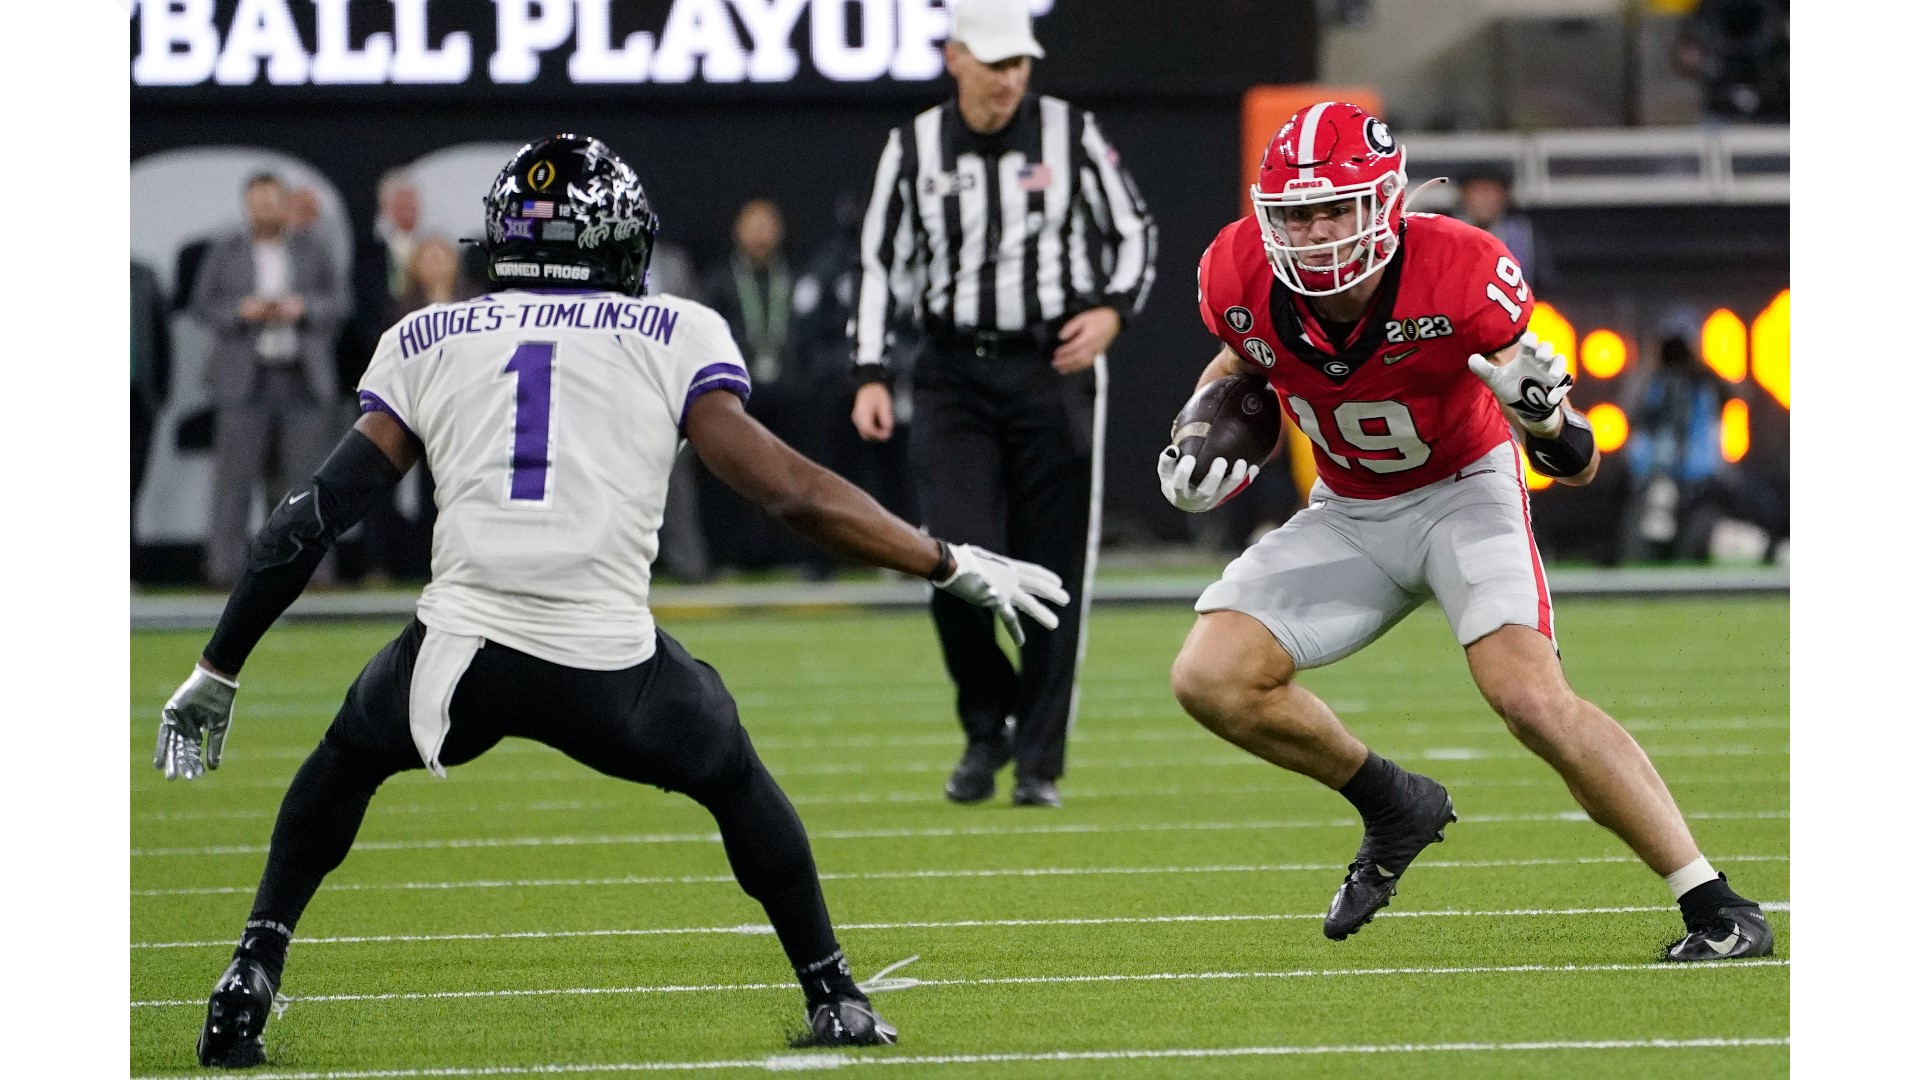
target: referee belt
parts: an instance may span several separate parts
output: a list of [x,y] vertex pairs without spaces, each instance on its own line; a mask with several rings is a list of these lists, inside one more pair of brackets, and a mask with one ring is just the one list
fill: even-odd
[[969,355],[982,359],[990,359],[1005,355],[1038,355],[1042,350],[1043,340],[1052,340],[1051,327],[1044,325],[1016,330],[936,328],[929,333],[929,343],[943,353]]

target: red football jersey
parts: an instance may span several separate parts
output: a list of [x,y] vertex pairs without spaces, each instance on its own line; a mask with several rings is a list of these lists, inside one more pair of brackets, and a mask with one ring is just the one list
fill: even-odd
[[1207,328],[1244,360],[1264,369],[1289,415],[1312,441],[1319,478],[1334,492],[1345,497],[1372,499],[1400,494],[1453,474],[1512,436],[1495,397],[1466,365],[1469,354],[1492,354],[1514,343],[1527,328],[1533,305],[1531,291],[1503,243],[1483,230],[1444,216],[1409,212],[1398,252],[1383,270],[1377,294],[1347,343],[1332,343],[1305,299],[1278,283],[1265,254],[1256,218],[1245,217],[1223,229],[1200,260],[1199,304]]

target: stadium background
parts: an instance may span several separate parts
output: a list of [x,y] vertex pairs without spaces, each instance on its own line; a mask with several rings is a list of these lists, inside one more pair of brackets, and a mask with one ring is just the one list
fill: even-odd
[[[1329,87],[1378,103],[1408,148],[1415,179],[1494,166],[1514,177],[1517,202],[1553,253],[1556,272],[1535,290],[1547,308],[1534,327],[1586,359],[1575,401],[1603,413],[1602,444],[1617,441],[1665,329],[1691,325],[1726,389],[1722,458],[1784,495],[1788,439],[1786,127],[1721,124],[1703,113],[1699,90],[1668,58],[1692,0],[1464,0],[1448,4],[1232,0],[1183,5],[1176,20],[1160,4],[1033,0],[1037,34],[1051,49],[1033,84],[1094,109],[1135,176],[1162,229],[1158,281],[1146,311],[1114,347],[1105,528],[1108,550],[1185,543],[1193,524],[1159,498],[1149,464],[1211,343],[1194,312],[1188,276],[1206,242],[1241,210],[1247,165],[1291,106]],[[181,248],[239,226],[238,182],[263,165],[315,186],[342,267],[373,234],[376,184],[384,171],[411,163],[421,176],[424,226],[459,237],[477,234],[478,187],[495,159],[534,134],[566,128],[600,134],[635,162],[674,239],[703,267],[724,257],[732,215],[748,197],[772,197],[786,212],[789,254],[798,262],[830,238],[835,197],[865,194],[885,129],[948,93],[935,51],[946,15],[930,0],[795,5],[785,53],[720,0],[554,3],[178,0],[136,5],[130,25],[134,250],[172,290]],[[135,523],[135,577],[162,581],[188,578],[206,520],[207,452],[180,431],[205,405],[193,358],[205,339],[182,310],[172,315],[177,367]],[[1580,493],[1540,485],[1535,516],[1549,557],[1616,562],[1630,470],[1615,467]],[[624,82],[589,81],[594,39],[636,49]],[[1445,187],[1423,196],[1420,209],[1448,209],[1455,195]],[[424,42],[430,64],[402,57]]]

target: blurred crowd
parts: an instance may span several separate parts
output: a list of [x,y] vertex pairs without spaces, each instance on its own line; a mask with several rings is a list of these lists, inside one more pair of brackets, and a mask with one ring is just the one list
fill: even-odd
[[[322,209],[316,192],[264,172],[247,179],[242,194],[244,226],[230,235],[186,244],[176,258],[174,296],[166,297],[152,266],[132,264],[132,484],[136,506],[158,418],[171,390],[173,362],[167,314],[184,309],[212,337],[204,372],[211,406],[178,426],[181,447],[211,453],[212,496],[202,572],[204,583],[226,589],[238,579],[257,514],[314,471],[355,417],[354,390],[382,333],[426,305],[481,296],[489,288],[479,248],[421,229],[421,195],[412,177],[397,170],[381,178],[373,234],[356,244],[346,281],[325,232],[314,228]],[[787,442],[860,484],[895,513],[915,518],[904,433],[881,445],[861,442],[848,419],[852,405],[846,327],[856,287],[859,202],[849,193],[836,204],[836,229],[819,250],[797,257],[787,250],[782,210],[771,200],[756,198],[739,207],[726,254],[700,269],[683,247],[663,240],[653,259],[649,291],[697,299],[725,316],[750,365],[755,387],[747,409]],[[836,564],[752,510],[685,451],[673,474],[657,571],[669,579],[698,582],[736,571],[784,567],[818,580],[834,576]],[[314,579],[318,585],[424,580],[428,572],[434,506],[431,477],[423,462],[342,542]]]

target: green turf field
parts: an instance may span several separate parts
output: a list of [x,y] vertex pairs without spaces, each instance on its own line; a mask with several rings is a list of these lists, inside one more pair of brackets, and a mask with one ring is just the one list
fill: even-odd
[[[415,772],[391,780],[375,799],[356,850],[318,895],[299,928],[283,989],[293,1004],[268,1030],[268,1075],[323,1078],[693,1071],[723,1075],[852,1064],[893,1065],[883,1075],[1034,1077],[1346,1076],[1380,1066],[1418,1077],[1785,1076],[1788,1026],[1787,601],[1565,601],[1557,618],[1573,684],[1627,724],[1661,767],[1707,852],[1745,894],[1774,906],[1775,959],[1680,969],[1652,962],[1680,925],[1665,886],[1580,813],[1555,776],[1511,739],[1479,700],[1443,621],[1429,605],[1373,648],[1305,679],[1376,749],[1449,784],[1463,819],[1415,865],[1391,909],[1347,943],[1327,942],[1318,923],[1360,835],[1344,800],[1217,741],[1178,712],[1165,673],[1192,615],[1178,605],[1097,611],[1059,811],[1008,806],[1006,777],[992,804],[958,809],[939,795],[960,743],[930,625],[922,614],[714,619],[667,627],[727,678],[760,751],[803,815],[856,978],[917,954],[875,1002],[903,1033],[898,1047],[858,1052],[787,1051],[783,1040],[801,1027],[800,996],[759,908],[733,886],[709,819],[689,800],[603,778],[536,744],[511,741],[443,781]],[[362,662],[398,629],[390,624],[277,628],[249,664],[223,769],[195,783],[165,783],[149,764],[156,712],[205,641],[200,633],[136,634],[131,647],[131,1052],[135,1076],[190,1072],[204,1001],[246,916],[279,797]]]

